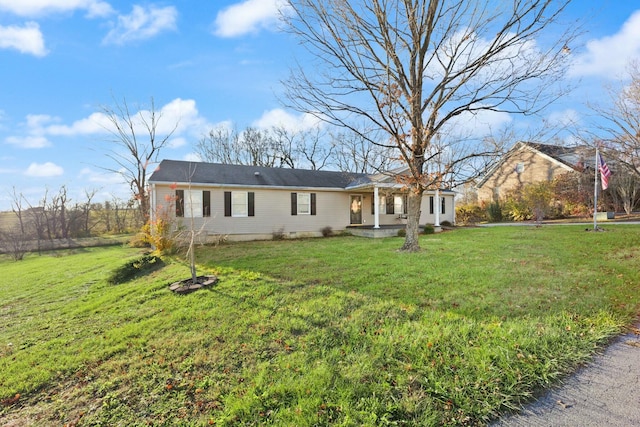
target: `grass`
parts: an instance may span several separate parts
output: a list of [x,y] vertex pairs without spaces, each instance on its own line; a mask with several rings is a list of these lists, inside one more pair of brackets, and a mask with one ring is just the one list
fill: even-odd
[[579,226],[531,228],[519,227],[464,229],[420,238],[424,251],[413,255],[397,252],[401,238],[373,240],[347,237],[290,241],[237,243],[199,249],[200,273],[216,273],[222,280],[213,288],[180,297],[167,291],[167,283],[190,276],[188,267],[176,259],[166,259],[162,267],[118,285],[107,284],[112,273],[141,254],[137,250],[113,247],[66,252],[61,256],[30,256],[20,264],[0,260],[3,282],[0,308],[0,420],[3,424],[110,425],[481,425],[518,406],[577,367],[637,316],[640,299],[640,227],[628,225],[611,225],[606,233],[587,233]]

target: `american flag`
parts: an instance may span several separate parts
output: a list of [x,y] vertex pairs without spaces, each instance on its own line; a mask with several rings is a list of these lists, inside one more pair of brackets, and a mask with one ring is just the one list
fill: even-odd
[[611,175],[611,172],[606,163],[600,154],[598,154],[598,171],[599,169],[601,175],[601,179],[602,189],[605,190],[608,188],[608,180]]

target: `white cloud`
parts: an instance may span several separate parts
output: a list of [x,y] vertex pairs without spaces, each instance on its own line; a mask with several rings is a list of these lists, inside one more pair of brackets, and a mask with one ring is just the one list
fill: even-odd
[[33,177],[50,177],[61,176],[64,172],[63,168],[51,162],[46,162],[42,164],[35,163],[31,163],[31,164],[24,173],[25,175]]
[[118,16],[118,20],[117,24],[106,36],[103,40],[103,44],[112,44],[121,45],[128,42],[149,39],[166,30],[176,30],[177,8],[170,6],[160,8],[152,5],[148,6],[144,6],[134,5],[131,14]]
[[488,110],[480,110],[475,113],[465,112],[461,114],[449,122],[448,126],[450,130],[449,134],[455,137],[465,138],[469,137],[482,138],[502,128],[506,125],[512,122],[513,118],[507,113]]
[[82,169],[79,174],[79,177],[82,181],[105,185],[112,185],[123,184],[123,179],[122,175],[114,172],[100,171],[87,167]]
[[246,0],[242,2],[234,4],[224,9],[217,14],[214,24],[214,34],[221,37],[236,37],[255,32],[261,29],[269,28],[277,24],[279,19],[279,11],[285,7],[287,2],[283,0]]
[[0,11],[6,11],[16,15],[29,17],[40,16],[52,13],[69,12],[76,10],[85,10],[88,17],[94,17],[105,16],[113,12],[112,7],[106,2],[98,0],[0,0]]
[[572,109],[567,109],[565,110],[551,113],[548,117],[548,121],[550,126],[569,126],[577,124],[580,122],[580,115],[576,110]]
[[173,149],[181,147],[186,145],[187,144],[187,140],[183,137],[176,137],[178,138],[173,138],[169,141],[168,146],[168,148],[173,148]]
[[280,126],[293,131],[302,131],[318,127],[321,125],[321,121],[316,117],[307,113],[296,116],[282,109],[272,109],[274,110],[267,111],[257,120],[253,124],[253,126],[263,129],[268,129],[275,126],[280,127]]
[[53,122],[57,122],[58,118],[47,115],[30,114],[26,116],[25,122],[21,123],[21,127],[25,129],[24,135],[14,136],[10,136],[5,139],[6,143],[22,148],[31,149],[36,149],[51,146],[50,142],[46,137],[46,126]]
[[44,39],[38,24],[34,22],[28,22],[23,26],[0,26],[0,49],[14,49],[26,54],[29,54],[40,57],[45,56],[48,52],[45,47]]
[[202,160],[201,156],[197,153],[187,153],[183,158],[184,161],[198,162],[202,162]]
[[31,149],[37,149],[46,147],[51,146],[50,142],[46,137],[42,136],[32,135],[26,136],[10,136],[5,139],[6,143],[16,146],[20,148]]
[[625,71],[625,68],[630,60],[640,56],[640,11],[636,11],[623,25],[619,31],[612,35],[589,41],[586,45],[586,52],[581,54],[577,55],[573,64],[569,70],[569,75],[574,77],[585,76],[598,76],[608,78],[620,78]]
[[[200,115],[195,100],[176,98],[155,111],[156,133],[158,137],[163,137],[173,132],[168,148],[176,148],[186,145],[188,141],[187,136],[194,138],[199,138],[215,126]],[[76,121],[69,125],[52,123],[60,120],[47,116],[27,116],[27,126],[29,134],[35,134],[59,136],[74,136],[107,134],[111,130],[115,131],[113,123],[104,112],[96,112],[85,118]],[[151,124],[151,111],[142,109],[137,111],[131,110],[131,117],[136,135],[145,135],[148,131],[141,118]]]
[[53,135],[71,136],[78,135],[98,134],[107,132],[107,130],[112,124],[108,118],[104,113],[93,113],[88,117],[77,121],[69,125],[51,125],[46,128],[46,133]]

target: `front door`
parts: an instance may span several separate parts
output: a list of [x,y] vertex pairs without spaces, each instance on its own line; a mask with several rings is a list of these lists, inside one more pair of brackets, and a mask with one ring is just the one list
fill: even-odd
[[350,225],[358,225],[362,224],[362,195],[350,195]]

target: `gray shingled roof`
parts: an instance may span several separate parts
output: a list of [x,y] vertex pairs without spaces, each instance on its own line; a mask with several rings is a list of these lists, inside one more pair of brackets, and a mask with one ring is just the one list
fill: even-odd
[[566,147],[554,145],[528,142],[523,142],[523,144],[527,145],[537,150],[574,169],[578,168],[579,169],[594,156],[594,150],[584,146],[580,146]]
[[255,166],[235,165],[168,160],[163,160],[148,180],[152,183],[183,183],[190,182],[194,184],[242,186],[263,186],[305,188],[345,188],[351,184],[369,180],[369,176],[365,174],[330,171],[325,171],[279,168],[272,168]]

